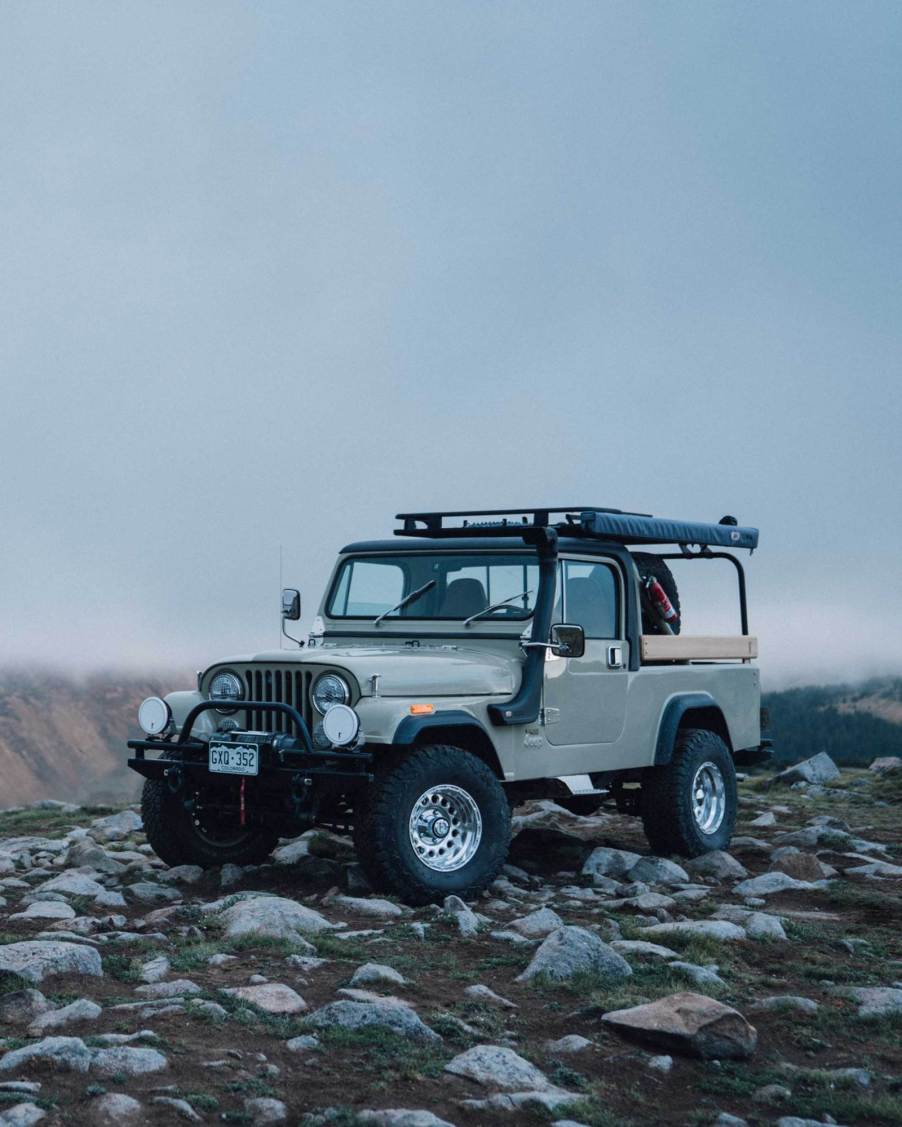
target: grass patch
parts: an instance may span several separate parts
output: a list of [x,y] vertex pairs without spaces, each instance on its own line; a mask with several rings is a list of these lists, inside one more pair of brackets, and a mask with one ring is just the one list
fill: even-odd
[[118,812],[118,808],[109,806],[88,806],[71,813],[64,813],[59,811],[28,808],[20,811],[0,812],[0,836],[6,837],[35,835],[50,838],[62,837],[74,827],[87,825],[97,818]]
[[353,1053],[357,1058],[356,1067],[376,1074],[372,1084],[374,1088],[382,1090],[400,1082],[415,1082],[423,1077],[437,1077],[451,1056],[448,1052],[399,1035],[391,1031],[375,1027],[356,1030],[336,1028],[321,1030],[318,1034],[327,1052]]
[[[632,1127],[633,1120],[625,1118],[612,1110],[600,1096],[592,1095],[566,1108],[566,1118],[585,1125],[585,1127]],[[563,1117],[555,1113],[557,1118]]]

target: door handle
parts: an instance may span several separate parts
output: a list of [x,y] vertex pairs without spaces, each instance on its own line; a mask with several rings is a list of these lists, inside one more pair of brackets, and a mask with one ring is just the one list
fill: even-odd
[[609,668],[614,669],[618,669],[623,668],[623,653],[622,646],[618,645],[611,645],[607,647],[607,663]]

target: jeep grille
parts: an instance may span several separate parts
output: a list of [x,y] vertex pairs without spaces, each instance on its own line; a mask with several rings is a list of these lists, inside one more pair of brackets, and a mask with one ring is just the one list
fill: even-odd
[[[252,666],[243,672],[246,688],[247,697],[252,700],[283,703],[298,708],[311,730],[313,726],[312,709],[309,693],[314,675],[312,671],[287,668]],[[247,729],[260,731],[293,732],[294,726],[288,716],[283,713],[245,709]]]

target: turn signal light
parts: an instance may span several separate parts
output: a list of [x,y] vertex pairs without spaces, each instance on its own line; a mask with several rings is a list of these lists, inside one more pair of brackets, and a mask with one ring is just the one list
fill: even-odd
[[434,706],[431,704],[412,704],[410,707],[410,713],[413,715],[425,715],[434,713]]

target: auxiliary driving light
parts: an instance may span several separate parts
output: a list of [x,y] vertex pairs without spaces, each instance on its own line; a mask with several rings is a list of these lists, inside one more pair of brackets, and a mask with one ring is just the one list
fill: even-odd
[[360,727],[360,720],[353,708],[343,704],[334,704],[325,714],[321,723],[324,734],[331,744],[338,747],[347,746],[355,741],[358,735]]
[[163,734],[171,723],[172,715],[169,705],[159,697],[152,696],[145,699],[138,708],[138,722],[143,731],[149,736],[153,736]]

